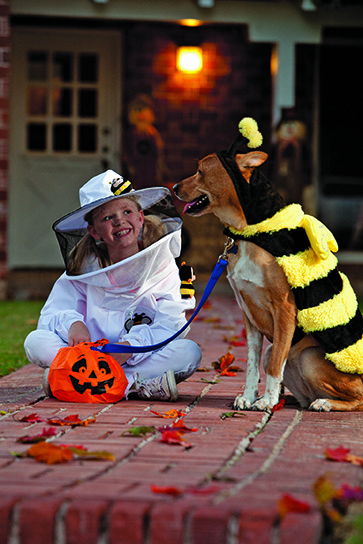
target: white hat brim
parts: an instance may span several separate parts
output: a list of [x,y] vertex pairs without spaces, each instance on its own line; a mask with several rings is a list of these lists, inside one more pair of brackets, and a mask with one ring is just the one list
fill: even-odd
[[87,228],[87,223],[84,218],[85,215],[94,209],[112,200],[130,197],[131,195],[136,197],[142,209],[145,210],[156,204],[169,195],[170,195],[170,191],[165,187],[154,187],[137,190],[134,190],[122,195],[115,196],[115,195],[94,201],[79,208],[57,220],[53,225],[53,230],[62,232],[78,230]]

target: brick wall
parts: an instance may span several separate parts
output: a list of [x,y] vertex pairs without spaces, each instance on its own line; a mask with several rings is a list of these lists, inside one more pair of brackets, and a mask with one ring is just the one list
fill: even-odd
[[[238,134],[237,124],[243,116],[255,117],[266,140],[263,149],[268,152],[271,126],[271,85],[270,62],[272,44],[249,43],[246,26],[239,25],[206,25],[195,28],[182,27],[178,25],[130,23],[125,27],[123,88],[124,112],[130,102],[137,94],[144,93],[152,97],[156,111],[156,126],[162,137],[165,147],[164,157],[166,166],[163,183],[170,186],[195,172],[198,160],[210,153],[227,148]],[[222,234],[223,227],[214,216],[208,215],[197,219],[184,217],[184,230],[186,238],[190,238],[184,257],[194,267],[197,274],[211,272],[217,256],[221,253],[225,238]],[[178,45],[201,45],[204,56],[204,66],[200,76],[184,76],[177,72],[175,66],[176,49]],[[122,125],[127,127],[128,121],[126,113]]]
[[0,300],[5,298],[6,293],[7,271],[7,213],[8,191],[8,128],[9,124],[8,103],[9,58],[10,35],[9,28],[9,0],[0,0]]

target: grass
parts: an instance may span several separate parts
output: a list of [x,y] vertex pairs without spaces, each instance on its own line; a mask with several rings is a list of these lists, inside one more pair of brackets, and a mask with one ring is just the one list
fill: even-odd
[[28,333],[36,328],[39,315],[41,309],[45,301],[0,301],[0,377],[4,376],[20,368],[28,363],[25,354],[23,345],[24,340]]

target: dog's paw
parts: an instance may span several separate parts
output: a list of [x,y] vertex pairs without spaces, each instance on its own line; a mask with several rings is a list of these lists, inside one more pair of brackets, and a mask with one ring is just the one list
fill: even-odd
[[329,400],[329,399],[320,398],[311,403],[309,407],[309,410],[316,411],[322,411],[329,412],[331,409],[331,404]]
[[233,408],[235,410],[251,410],[252,408],[253,402],[252,402],[241,394],[238,394],[234,401]]
[[258,411],[265,411],[269,413],[271,413],[274,405],[271,401],[271,399],[266,397],[267,396],[262,396],[255,401],[252,406],[252,409]]

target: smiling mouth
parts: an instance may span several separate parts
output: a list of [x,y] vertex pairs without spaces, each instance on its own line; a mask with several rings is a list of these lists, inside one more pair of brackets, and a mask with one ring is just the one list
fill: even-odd
[[131,231],[131,229],[125,229],[118,231],[115,235],[119,237],[124,236],[130,233]]
[[207,209],[210,203],[209,199],[208,199],[207,195],[203,194],[202,195],[198,197],[198,198],[191,202],[190,202],[184,207],[183,214],[188,215],[197,215]]

